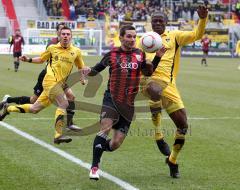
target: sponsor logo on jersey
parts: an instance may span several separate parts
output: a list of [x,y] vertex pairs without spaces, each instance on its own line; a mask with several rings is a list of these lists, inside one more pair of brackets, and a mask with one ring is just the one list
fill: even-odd
[[129,62],[127,63],[122,63],[120,64],[121,68],[126,69],[137,69],[138,68],[138,64],[134,62]]

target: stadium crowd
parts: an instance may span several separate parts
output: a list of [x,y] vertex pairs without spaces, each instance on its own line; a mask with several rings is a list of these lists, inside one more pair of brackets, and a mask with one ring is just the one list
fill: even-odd
[[[80,17],[84,17],[90,20],[99,19],[103,21],[105,17],[105,13],[109,14],[113,20],[120,21],[126,20],[137,21],[145,21],[149,18],[152,13],[160,10],[169,16],[172,15],[172,20],[176,20],[182,18],[185,20],[194,20],[199,3],[204,3],[208,7],[210,11],[221,12],[226,13],[230,10],[240,18],[240,0],[232,0],[231,3],[230,9],[224,0],[206,0],[202,1],[196,0],[185,0],[187,1],[178,0],[172,1],[171,5],[169,1],[149,0],[90,0],[69,0],[70,19],[75,20]],[[62,0],[44,0],[44,4],[46,8],[48,16],[61,16],[63,12],[62,5]]]

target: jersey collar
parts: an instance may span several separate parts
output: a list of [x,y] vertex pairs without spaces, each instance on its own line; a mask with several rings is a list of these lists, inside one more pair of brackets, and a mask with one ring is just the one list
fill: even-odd
[[166,31],[165,29],[164,33],[161,34],[161,37],[166,36],[168,35],[169,31]]
[[58,42],[57,47],[59,47],[63,49],[70,49],[72,46],[72,44],[69,45],[69,47],[65,48],[62,47],[60,43],[61,42]]

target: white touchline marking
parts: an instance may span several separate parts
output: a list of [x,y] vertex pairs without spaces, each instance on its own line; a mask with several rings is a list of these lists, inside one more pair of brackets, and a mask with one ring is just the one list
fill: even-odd
[[[88,163],[84,162],[78,158],[66,152],[51,145],[44,142],[45,141],[40,140],[33,136],[16,128],[13,126],[4,122],[0,122],[0,125],[8,129],[25,138],[47,149],[59,155],[72,162],[77,164],[86,169],[90,170],[91,165]],[[99,174],[103,177],[113,182],[121,187],[126,190],[139,190],[139,189],[120,179],[108,173],[101,170],[100,170]]]
[[[240,117],[188,117],[188,120],[240,120]],[[8,118],[5,120],[53,120],[54,122],[54,118],[52,116],[51,118],[47,117],[43,117],[39,118],[35,117],[31,118],[26,118],[23,117],[19,118]],[[99,120],[99,117],[74,117],[74,120]],[[136,120],[151,120],[151,118],[149,117],[136,117]],[[170,118],[168,117],[164,117],[161,119],[166,120],[170,120]]]

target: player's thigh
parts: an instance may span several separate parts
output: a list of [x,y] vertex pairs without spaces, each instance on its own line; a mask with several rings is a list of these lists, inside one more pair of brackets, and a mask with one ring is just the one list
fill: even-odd
[[56,95],[54,101],[57,105],[59,108],[66,109],[68,106],[69,105],[64,93],[60,93]]
[[203,56],[203,58],[207,58],[208,54],[208,51],[204,51]]
[[55,98],[59,92],[59,94],[63,93],[62,94],[64,93],[63,90],[59,89],[60,87],[61,86],[56,83],[57,82],[51,81],[43,81],[42,86],[43,86],[43,90],[39,97],[38,96],[37,102],[41,102],[39,103],[41,104],[45,107],[49,106],[52,102],[53,103],[56,105],[57,105],[55,101]]
[[50,101],[56,105],[56,106],[61,108],[64,109],[68,106],[68,102],[65,96],[64,89],[63,91],[62,83],[58,83],[53,81],[43,81],[43,87],[45,94],[46,95],[47,95]]
[[75,100],[75,96],[71,88],[66,88],[64,91],[68,100],[73,101]]
[[[130,128],[131,122],[133,120],[128,120],[131,118],[125,118],[124,116],[120,115],[119,118],[119,120],[114,124],[112,128],[121,133],[124,135],[128,135],[127,134]],[[132,113],[131,115],[133,115]]]
[[47,106],[43,105],[41,101],[36,101],[35,103],[30,106],[30,111],[33,113],[37,113],[46,107]]
[[52,103],[49,98],[48,96],[48,92],[44,91],[43,91],[36,101],[35,104],[37,102],[43,106],[43,107],[47,107],[48,106]]
[[106,129],[113,126],[119,119],[119,115],[115,106],[110,95],[110,94],[105,93],[103,99],[101,112],[100,117],[101,128],[104,129]]
[[184,107],[183,102],[181,98],[180,94],[175,84],[171,83],[169,83],[169,85],[163,90],[162,97],[162,101],[163,107],[168,111],[166,112],[170,113],[176,110]]
[[147,97],[151,100],[155,102],[159,101],[160,98],[163,90],[167,87],[168,83],[157,78],[145,77],[141,79],[141,84],[140,82],[141,90],[142,94]]

